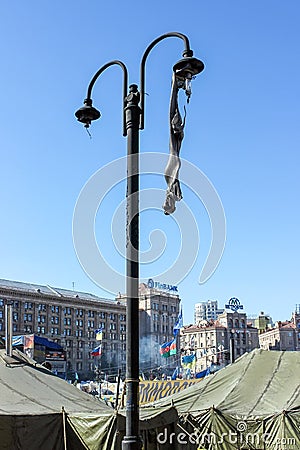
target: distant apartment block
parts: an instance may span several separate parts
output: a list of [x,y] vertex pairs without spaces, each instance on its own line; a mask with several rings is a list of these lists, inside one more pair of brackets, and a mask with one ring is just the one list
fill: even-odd
[[254,327],[258,329],[259,334],[260,334],[272,328],[274,325],[270,316],[271,315],[266,314],[262,311],[261,311],[258,316],[253,319],[253,323]]
[[218,306],[218,301],[214,300],[208,300],[208,301],[196,303],[194,309],[194,322],[196,325],[200,322],[204,320],[210,321],[214,321],[217,319],[218,315],[222,313],[224,309],[219,309]]

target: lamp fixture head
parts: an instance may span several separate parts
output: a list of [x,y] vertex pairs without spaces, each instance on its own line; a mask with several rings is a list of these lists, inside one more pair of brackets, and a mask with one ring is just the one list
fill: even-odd
[[85,128],[89,128],[90,125],[93,120],[96,120],[100,118],[101,114],[97,109],[92,106],[92,99],[89,99],[89,98],[84,100],[84,106],[79,109],[75,112],[75,115],[78,121],[84,124]]
[[183,53],[183,58],[176,63],[173,67],[173,69],[179,88],[183,88],[186,94],[187,98],[187,103],[189,103],[192,91],[191,86],[192,79],[198,74],[204,70],[204,66],[203,62],[193,56],[193,52],[194,51],[190,50]]
[[180,59],[173,67],[173,71],[174,71],[177,78],[184,80],[189,79],[200,73],[204,70],[204,63],[200,60],[192,56],[184,56],[184,58]]

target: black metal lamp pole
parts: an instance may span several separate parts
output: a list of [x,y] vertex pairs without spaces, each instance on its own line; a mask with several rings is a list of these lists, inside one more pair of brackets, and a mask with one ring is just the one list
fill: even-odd
[[185,48],[183,54],[183,58],[176,63],[173,70],[180,79],[190,81],[192,77],[201,72],[204,67],[203,63],[194,57],[187,36],[176,32],[172,32],[163,35],[154,40],[147,48],[141,61],[140,74],[141,93],[139,93],[137,84],[129,85],[129,91],[127,95],[127,82],[128,76],[126,66],[119,60],[111,61],[100,68],[93,77],[88,87],[87,97],[84,101],[84,106],[75,113],[78,120],[83,123],[86,128],[90,127],[91,122],[99,118],[101,114],[97,109],[92,106],[91,92],[95,82],[104,70],[113,65],[119,65],[123,71],[123,135],[127,137],[127,192],[126,229],[126,359],[126,433],[122,442],[122,450],[140,450],[142,445],[139,433],[139,309],[139,130],[144,128],[145,75],[145,67],[147,56],[155,45],[162,40],[169,37],[176,37],[184,40]]

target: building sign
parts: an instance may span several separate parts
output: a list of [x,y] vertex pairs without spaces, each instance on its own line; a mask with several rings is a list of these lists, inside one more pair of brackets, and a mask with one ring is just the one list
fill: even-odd
[[147,283],[148,288],[154,288],[160,290],[166,290],[172,292],[178,292],[178,287],[176,286],[163,283],[157,282],[150,278]]
[[238,299],[234,297],[233,298],[229,298],[231,299],[227,302],[229,303],[225,305],[225,308],[230,309],[235,312],[236,312],[240,309],[243,309],[243,305],[241,305],[239,299]]

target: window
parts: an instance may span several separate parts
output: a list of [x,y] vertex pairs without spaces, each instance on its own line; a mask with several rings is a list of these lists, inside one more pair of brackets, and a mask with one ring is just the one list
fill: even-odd
[[16,308],[20,307],[19,306],[19,301],[14,301],[13,303],[13,307]]
[[3,319],[3,312],[4,311],[0,310],[0,319]]
[[116,330],[116,324],[115,323],[111,323],[110,326],[110,330]]
[[45,334],[45,327],[43,326],[38,326],[37,329],[38,333],[41,334]]
[[25,313],[24,316],[24,322],[29,321],[27,322],[32,322],[32,314],[29,314]]
[[3,329],[3,324],[4,323],[0,322],[0,331],[3,331],[4,327]]
[[126,321],[126,315],[124,314],[120,314],[120,321]]
[[58,315],[59,311],[59,306],[52,305],[51,309],[52,313],[57,313]]
[[2,299],[0,299],[0,307],[3,307],[4,305],[4,300]]
[[[44,315],[38,315],[38,322],[41,323],[45,323],[46,321],[46,316]],[[25,316],[27,314],[24,314],[24,318]],[[24,319],[25,321],[25,318]]]
[[89,310],[88,313],[88,317],[93,318],[94,318],[95,313],[93,312],[95,311]]
[[64,310],[63,309],[65,315],[70,315],[71,313],[71,308],[69,307],[65,307]]
[[76,365],[76,370],[78,371],[82,370],[82,362],[77,362]]
[[52,316],[51,319],[51,323],[54,324],[59,324],[59,317],[55,316]]
[[70,327],[71,323],[71,318],[64,318],[64,325],[69,325]]
[[66,340],[66,347],[72,347],[72,341],[70,340]]
[[58,328],[53,328],[55,327],[51,328],[51,334],[54,335],[58,335]]
[[116,314],[114,313],[110,313],[109,317],[111,321],[112,320],[115,321],[116,319]]
[[33,309],[33,303],[29,302],[25,302],[24,304],[24,308],[27,309]]
[[82,359],[83,356],[83,352],[82,351],[78,351],[77,354],[77,359]]
[[13,332],[17,332],[18,331],[18,327],[17,324],[13,324]]
[[71,330],[69,329],[64,329],[64,333],[63,331],[64,336],[71,336]]
[[126,325],[125,324],[121,324],[120,326],[120,330],[121,332],[125,332],[126,330]]
[[76,319],[76,326],[78,326],[82,327],[83,325],[83,320],[81,319]]
[[46,305],[44,304],[39,304],[38,307],[38,311],[45,312],[46,312]]
[[106,313],[104,312],[99,312],[99,318],[104,319],[105,319],[106,315]]
[[82,337],[83,335],[83,331],[81,330],[76,330],[76,334],[75,332],[76,336],[77,337]]

